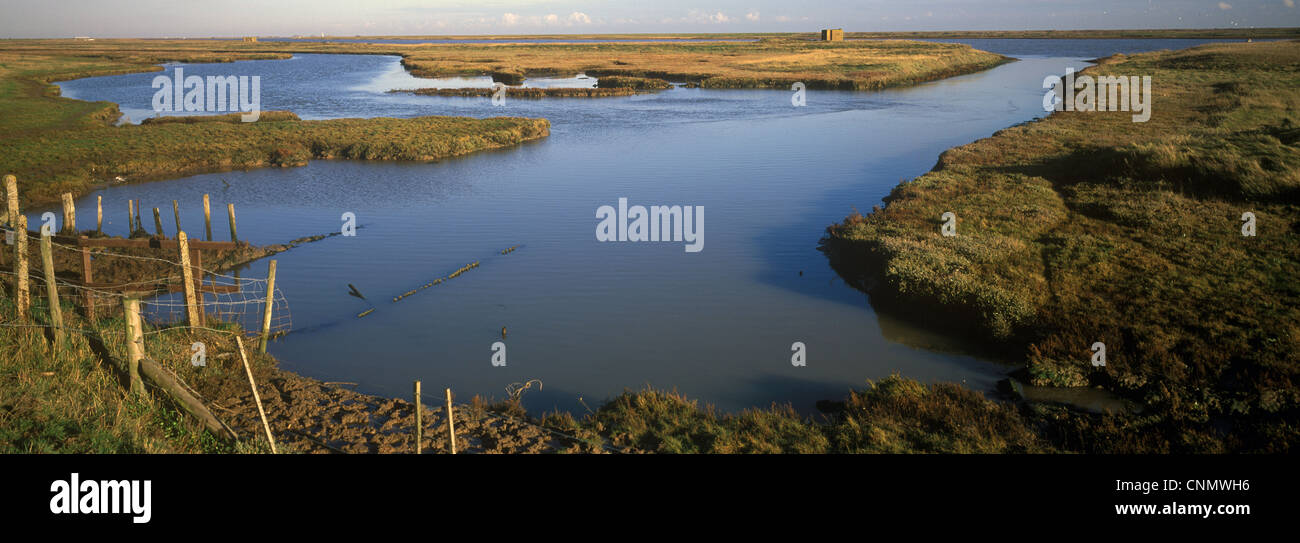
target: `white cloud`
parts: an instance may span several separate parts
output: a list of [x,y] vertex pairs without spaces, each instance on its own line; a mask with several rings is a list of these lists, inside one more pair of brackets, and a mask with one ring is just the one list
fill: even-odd
[[591,24],[591,19],[587,14],[580,12],[575,11],[568,16],[567,19],[570,23],[575,24]]
[[756,11],[745,14],[745,18],[752,22],[756,22],[760,20],[760,13]]
[[714,13],[702,12],[698,10],[690,10],[687,16],[682,18],[681,22],[691,23],[714,24],[720,24],[730,22],[732,19],[720,11]]
[[558,24],[559,20],[558,16],[555,14],[549,14],[544,17],[544,21],[548,24]]
[[775,17],[775,21],[780,22],[786,22],[791,21],[789,17],[784,15],[780,15],[780,16]]
[[1283,0],[1284,5],[1289,8],[1294,8],[1295,4],[1294,0]]
[[519,15],[511,13],[504,13],[502,16],[502,23],[507,26],[512,26],[518,24],[520,19]]
[[1218,5],[1219,9],[1224,10],[1228,10],[1232,9],[1232,5],[1225,2],[1219,2]]

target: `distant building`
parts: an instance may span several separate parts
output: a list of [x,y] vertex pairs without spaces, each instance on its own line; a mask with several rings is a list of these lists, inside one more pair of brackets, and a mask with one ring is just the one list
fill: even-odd
[[844,41],[844,36],[843,29],[822,29],[820,37],[821,41]]
[[243,42],[250,43],[254,43],[258,42],[258,38],[254,36],[252,37],[243,37]]

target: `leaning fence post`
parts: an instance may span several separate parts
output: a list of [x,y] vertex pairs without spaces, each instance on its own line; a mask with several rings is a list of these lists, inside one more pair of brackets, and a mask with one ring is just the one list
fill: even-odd
[[236,242],[238,241],[236,223],[236,217],[233,203],[228,203],[228,213],[231,241]]
[[266,299],[262,327],[262,340],[260,348],[261,353],[266,353],[270,337],[270,329],[273,311],[275,281],[276,277],[277,261],[270,259],[266,290],[267,289]]
[[415,408],[416,446],[416,454],[422,454],[422,429],[421,406],[421,382],[417,379],[414,383]]
[[448,426],[448,432],[450,440],[450,453],[454,455],[456,452],[456,446],[454,426],[453,406],[452,401],[452,393],[450,388],[446,388],[446,406]]
[[30,304],[28,250],[28,239],[27,220],[26,216],[20,214],[17,218],[16,231],[15,267],[17,294],[16,302],[18,318],[23,320],[27,315]]
[[181,220],[180,218],[178,201],[173,199],[173,207],[176,229],[178,232],[182,230]]
[[50,232],[43,232],[41,238],[41,250],[49,307],[50,322],[53,326],[56,346],[62,342],[63,321],[56,283],[56,279],[53,265],[51,236]]
[[265,432],[273,454],[276,454],[276,447],[263,407],[245,352],[242,336],[237,335],[236,339],[243,365],[246,372]]
[[203,194],[203,208],[206,233],[206,241],[212,241],[211,214],[210,215],[209,194]]
[[153,208],[152,207],[156,231],[156,234],[161,238],[165,238],[165,236],[162,227],[159,208]]
[[144,389],[140,374],[140,363],[143,358],[143,335],[139,299],[129,297],[123,299],[124,307],[124,313],[127,330],[126,340],[127,342],[129,386],[132,393],[143,394]]
[[5,175],[4,180],[6,186],[7,198],[8,225],[17,225],[17,217],[20,215],[18,201],[18,192],[16,184],[16,177],[12,175]]
[[62,193],[63,220],[63,232],[69,235],[73,235],[76,231],[75,204],[71,193]]
[[198,309],[195,292],[195,286],[193,278],[193,271],[191,267],[188,238],[185,233],[182,231],[177,234],[182,272],[187,311],[188,323],[190,327],[197,327],[201,325],[199,318]]

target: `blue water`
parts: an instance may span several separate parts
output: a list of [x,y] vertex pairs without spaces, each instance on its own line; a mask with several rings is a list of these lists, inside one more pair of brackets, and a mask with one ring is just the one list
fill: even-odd
[[[291,305],[294,332],[270,346],[286,368],[325,380],[358,382],[361,391],[403,397],[417,378],[430,388],[451,387],[463,398],[473,394],[502,397],[507,384],[540,378],[545,386],[524,396],[527,408],[582,411],[623,390],[647,385],[670,388],[728,410],[788,401],[801,410],[894,372],[928,381],[960,381],[977,390],[990,390],[1008,368],[968,354],[951,340],[874,312],[864,294],[844,284],[815,247],[826,226],[855,210],[867,211],[902,180],[927,172],[942,151],[1042,115],[1042,79],[1113,51],[1146,48],[1144,41],[1063,40],[1057,57],[1050,50],[983,72],[908,88],[873,92],[808,91],[806,107],[792,107],[790,91],[674,89],[651,95],[595,99],[508,100],[499,107],[486,98],[429,97],[383,92],[411,82],[393,56],[299,55],[292,60],[185,66],[186,72],[262,75],[264,109],[290,109],[307,118],[438,115],[547,117],[552,123],[551,137],[516,147],[433,163],[315,161],[304,167],[209,174],[162,182],[116,186],[83,196],[77,206],[90,206],[102,195],[108,212],[106,231],[123,234],[127,199],[141,199],[147,209],[180,200],[188,232],[202,232],[201,197],[209,192],[217,209],[236,204],[241,238],[269,244],[340,229],[343,212],[354,212],[363,227],[354,238],[334,237],[277,256],[279,285]],[[705,250],[688,254],[681,243],[601,243],[595,239],[595,210],[622,197],[641,205],[687,205],[705,207]],[[149,110],[151,73],[64,82],[65,96],[116,101],[128,112]],[[394,304],[391,298],[478,259],[481,267]],[[506,325],[507,366],[493,367],[490,356]],[[791,343],[807,345],[807,366],[791,366]],[[986,43],[989,50],[1014,51],[1021,41]],[[241,271],[247,277],[265,276],[265,261]],[[369,298],[368,302],[347,295],[350,282]],[[225,240],[224,221],[213,228]],[[509,256],[499,250],[520,244]]]

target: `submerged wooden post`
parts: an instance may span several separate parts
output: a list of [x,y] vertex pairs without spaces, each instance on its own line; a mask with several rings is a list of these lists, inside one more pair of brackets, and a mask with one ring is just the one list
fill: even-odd
[[277,260],[270,260],[269,267],[266,290],[267,289],[265,306],[262,325],[262,340],[260,350],[262,353],[266,353],[268,347],[271,322],[273,312],[274,292],[276,276]]
[[201,326],[198,313],[198,306],[196,300],[194,279],[190,261],[190,256],[188,238],[182,230],[177,236],[186,302],[188,322],[189,326],[194,327]]
[[123,299],[124,307],[124,314],[127,331],[126,337],[128,358],[128,371],[130,392],[137,394],[144,394],[144,389],[140,374],[140,364],[143,357],[143,335],[139,299],[129,297]]
[[132,236],[136,230],[134,222],[135,213],[134,208],[134,200],[128,200],[128,232],[127,236],[128,238]]
[[180,218],[178,201],[173,199],[173,207],[176,229],[178,233],[182,230],[181,220]]
[[[83,284],[88,287],[93,281],[93,275],[89,248],[84,244],[89,238],[83,235],[78,239],[82,242],[80,250],[82,259]],[[86,288],[84,292],[84,299],[85,313],[89,321],[93,323],[96,319],[95,312],[95,299],[93,293],[90,288]]]
[[446,388],[446,412],[448,424],[448,432],[450,440],[450,453],[454,455],[456,452],[456,447],[452,398],[452,393],[450,388]]
[[237,242],[238,240],[237,236],[236,217],[233,203],[228,203],[228,213],[231,241]]
[[422,454],[422,429],[421,406],[421,382],[417,379],[414,383],[415,411],[416,447],[416,454]]
[[66,234],[73,235],[76,231],[75,206],[73,198],[71,193],[62,193],[63,227],[62,231]]
[[62,341],[63,320],[61,312],[61,308],[57,291],[55,272],[53,267],[51,235],[47,232],[41,235],[41,248],[43,268],[49,306],[49,312],[51,324],[54,328],[55,344],[59,345]]
[[18,203],[18,192],[16,184],[16,177],[12,175],[6,175],[4,179],[7,195],[7,224],[15,226],[18,222],[18,216],[20,215]]
[[209,194],[203,194],[203,207],[206,235],[206,241],[212,241],[212,233],[209,200]]
[[17,216],[15,251],[15,265],[17,296],[16,301],[18,319],[24,319],[27,315],[30,304],[28,250],[28,234],[26,217],[21,214]]
[[263,407],[245,352],[242,336],[237,335],[236,338],[242,362],[248,378],[264,429],[267,438],[271,448],[272,454],[276,454],[276,447]]
[[96,232],[102,233],[103,216],[102,205],[102,195],[97,196],[97,225]]
[[159,208],[154,207],[156,208],[152,208],[156,230],[156,234],[160,237],[165,237],[162,227]]
[[144,230],[143,224],[140,216],[143,207],[140,201],[136,199],[135,204],[135,227],[139,230]]

